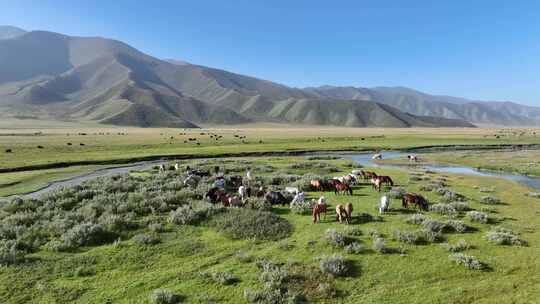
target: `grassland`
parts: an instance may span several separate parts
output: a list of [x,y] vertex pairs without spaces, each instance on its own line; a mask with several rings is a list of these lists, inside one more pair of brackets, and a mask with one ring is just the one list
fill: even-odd
[[[518,184],[499,179],[478,177],[421,173],[421,180],[412,179],[408,172],[387,169],[377,172],[393,176],[400,187],[423,194],[433,203],[442,199],[435,192],[420,191],[421,186],[431,181],[446,179],[447,187],[467,197],[469,207],[487,212],[492,220],[488,225],[472,222],[461,216],[457,217],[475,229],[463,234],[451,233],[445,234],[451,244],[462,238],[474,246],[466,254],[474,256],[490,267],[485,271],[469,270],[449,260],[448,253],[437,244],[414,245],[401,243],[391,239],[393,229],[416,230],[416,226],[405,223],[405,219],[414,214],[401,209],[398,201],[394,200],[391,206],[392,210],[383,216],[383,221],[354,222],[351,226],[361,229],[363,235],[353,237],[366,248],[359,254],[346,254],[343,249],[330,247],[323,239],[326,230],[333,227],[342,232],[346,225],[336,223],[332,216],[322,223],[313,225],[310,216],[291,213],[288,207],[274,207],[272,211],[292,224],[293,233],[282,241],[263,241],[233,240],[204,223],[196,225],[174,225],[167,222],[168,213],[154,213],[148,218],[136,220],[142,225],[113,244],[81,248],[73,252],[60,253],[40,250],[30,255],[31,259],[19,265],[3,267],[0,273],[0,297],[6,303],[147,303],[151,292],[157,288],[164,288],[182,296],[186,303],[246,303],[243,294],[245,289],[262,287],[256,262],[264,258],[283,265],[303,278],[288,283],[287,287],[301,291],[310,302],[331,303],[537,303],[540,296],[540,262],[537,257],[540,250],[540,203],[537,199],[524,196],[529,190]],[[320,173],[339,175],[315,168],[294,169],[289,165],[307,161],[301,157],[273,157],[269,158],[249,158],[238,164],[241,173],[247,164],[253,167],[272,166],[273,170],[253,172],[257,175]],[[324,193],[307,192],[308,198],[317,198],[323,193],[332,205],[345,202],[353,202],[356,215],[363,213],[375,215],[379,195],[368,186],[356,186],[353,197]],[[335,253],[342,254],[354,269],[346,277],[328,277],[321,274],[315,257]],[[494,225],[510,228],[528,242],[529,246],[499,246],[484,240],[484,234]],[[166,224],[166,230],[160,233],[161,243],[151,246],[139,246],[129,238],[135,234],[149,232],[145,225],[149,220]],[[368,234],[369,230],[377,230],[384,236],[388,247],[398,249],[402,253],[380,254],[371,250],[372,240]],[[229,285],[208,281],[200,272],[223,272],[232,274],[238,281]],[[478,191],[486,186],[493,190],[489,195],[500,198],[503,203],[491,206],[480,204],[481,197],[487,194]],[[328,283],[339,291],[330,297],[316,291],[318,283]],[[351,170],[347,162],[339,160],[325,161],[343,173]],[[427,211],[429,217],[445,222],[449,218]],[[157,173],[149,172],[132,173],[150,179]],[[248,260],[238,258],[239,250],[252,258]]]

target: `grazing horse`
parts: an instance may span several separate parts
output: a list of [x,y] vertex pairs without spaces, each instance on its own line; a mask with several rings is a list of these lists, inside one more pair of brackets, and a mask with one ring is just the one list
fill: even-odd
[[341,183],[337,183],[339,184],[335,184],[334,193],[336,194],[340,193],[342,194],[346,194],[353,195],[353,191],[352,187],[347,184]]
[[324,188],[329,189],[335,189],[336,185],[338,184],[342,184],[342,182],[336,179],[330,179],[326,181],[324,185],[327,186]]
[[379,213],[382,214],[386,211],[389,210],[390,203],[390,199],[387,195],[383,195],[380,200]]
[[272,206],[275,205],[279,204],[284,206],[288,204],[288,202],[284,195],[282,193],[275,191],[268,191],[264,196],[265,201],[271,204]]
[[322,181],[317,179],[318,180],[311,180],[310,183],[311,186],[314,190],[319,191],[324,191],[324,189]]
[[246,199],[247,197],[247,191],[246,187],[242,185],[238,188],[238,192],[239,196],[242,201]]
[[375,172],[367,171],[361,171],[362,176],[364,179],[364,181],[367,181],[377,177],[377,174]]
[[348,225],[352,220],[352,217],[353,207],[352,203],[347,203],[345,206],[345,210],[347,215],[346,217],[346,221]]
[[300,192],[298,188],[296,187],[286,187],[285,190],[288,193],[295,195],[299,193]]
[[394,184],[393,180],[388,176],[379,176],[376,178],[380,179],[380,183],[383,184],[393,186]]
[[371,179],[372,188],[377,190],[379,193],[381,190],[381,180],[377,177]]
[[218,196],[218,200],[221,202],[224,207],[229,207],[231,202],[231,198],[226,192],[222,191],[220,191]]
[[348,174],[343,177],[344,183],[355,185],[357,182],[357,178],[354,174],[350,173],[352,174]]
[[160,172],[164,172],[165,170],[165,165],[164,164],[160,164],[159,169]]
[[427,211],[428,209],[428,203],[426,199],[422,196],[418,194],[414,193],[408,193],[403,196],[402,201],[402,207],[407,208],[409,204],[413,204],[417,208],[421,210]]
[[338,204],[336,207],[336,220],[338,220],[341,224],[343,221],[344,220],[348,222],[347,216],[347,212],[345,208],[342,204]]
[[218,200],[222,191],[223,190],[218,187],[213,187],[205,194],[205,198],[206,198],[213,204],[217,203]]
[[312,220],[313,224],[317,223],[317,221],[321,221],[321,214],[325,215],[324,216],[325,221],[326,220],[327,206],[326,204],[320,204],[318,203],[314,205],[312,211]]
[[241,176],[230,176],[229,179],[233,187],[238,187],[242,185],[243,179]]
[[383,156],[382,158],[382,154],[378,153],[379,154],[375,154],[372,156],[372,160],[382,160]]
[[408,160],[412,162],[416,162],[418,161],[418,157],[415,155],[407,155],[407,158],[410,159]]
[[201,178],[199,176],[195,175],[190,175],[183,181],[184,185],[189,186],[193,188],[196,188]]
[[291,207],[296,204],[300,204],[304,202],[305,198],[305,196],[303,192],[298,192],[294,197],[290,204]]
[[229,205],[232,207],[242,207],[242,201],[238,196],[228,197]]
[[265,196],[266,192],[265,188],[262,186],[260,186],[257,190],[255,194],[256,194],[256,197],[260,198],[264,196]]

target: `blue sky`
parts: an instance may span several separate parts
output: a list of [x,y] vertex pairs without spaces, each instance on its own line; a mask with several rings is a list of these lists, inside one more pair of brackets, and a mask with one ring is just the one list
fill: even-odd
[[383,86],[406,86],[427,92],[486,100],[508,100],[540,106],[540,1],[398,1],[304,1],[208,0],[186,1],[133,1],[123,0],[103,1],[1,0],[0,5],[0,24],[14,25],[29,30],[41,29],[81,36],[101,36],[121,40],[155,57],[180,59],[194,63],[233,71],[298,87],[322,85]]

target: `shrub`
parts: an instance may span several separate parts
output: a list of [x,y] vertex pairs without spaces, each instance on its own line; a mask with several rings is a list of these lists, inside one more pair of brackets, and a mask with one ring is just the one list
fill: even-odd
[[482,212],[474,211],[470,211],[466,213],[466,216],[472,221],[481,223],[485,224],[488,223],[489,219],[487,214]]
[[435,188],[436,187],[430,184],[426,184],[428,185],[421,185],[419,188],[420,192],[421,191],[429,192],[434,190]]
[[275,240],[283,239],[291,234],[292,227],[288,221],[275,214],[264,211],[245,209],[238,209],[229,209],[225,212],[215,216],[211,224],[214,227],[219,231],[224,233],[235,239]]
[[374,229],[369,229],[368,232],[368,234],[372,240],[376,238],[382,237],[382,235],[378,230]]
[[446,226],[450,229],[451,229],[455,232],[459,233],[463,233],[467,231],[469,228],[470,227],[466,226],[464,222],[459,220],[449,220],[448,222],[447,220]]
[[456,210],[452,205],[448,204],[441,203],[437,203],[430,206],[430,210],[436,213],[447,216],[452,217],[456,216],[457,215],[457,211]]
[[479,192],[486,193],[490,193],[495,191],[495,187],[491,186],[493,187],[483,187],[479,188]]
[[13,240],[0,240],[0,265],[12,265],[17,264],[24,261],[26,252],[25,252],[19,248],[17,242]]
[[392,187],[392,188],[387,194],[390,198],[395,199],[402,199],[405,194],[406,194],[406,190],[404,188],[400,187]]
[[507,245],[526,246],[527,242],[518,238],[518,236],[511,230],[506,228],[500,227],[495,227],[485,235],[486,240],[494,243],[500,245]]
[[338,255],[332,255],[330,256],[323,256],[319,258],[319,264],[321,272],[328,275],[335,276],[342,276],[346,275],[349,270],[347,263],[342,256]]
[[472,247],[465,241],[466,240],[460,239],[454,244],[447,243],[441,244],[441,247],[446,250],[450,252],[459,252],[467,250]]
[[262,211],[271,211],[272,209],[272,205],[263,198],[259,198],[255,199],[250,199],[247,204],[247,207],[251,209]]
[[426,220],[421,223],[423,224],[421,224],[423,228],[429,231],[436,232],[441,232],[446,228],[446,224],[432,219],[426,219]]
[[160,233],[165,232],[165,226],[161,223],[151,223],[148,225],[148,229],[153,233]]
[[86,246],[97,245],[112,241],[114,240],[114,236],[110,233],[104,230],[102,226],[98,224],[84,223],[75,226],[62,235],[62,242],[64,246],[63,249],[68,250],[77,248],[81,246]]
[[500,199],[497,198],[492,196],[483,196],[482,198],[481,196],[480,202],[484,204],[490,205],[494,205],[499,204],[501,203]]
[[418,213],[411,216],[406,219],[405,222],[409,224],[419,225],[423,223],[425,220],[429,219],[428,217],[422,214]]
[[455,261],[458,265],[462,265],[469,269],[474,270],[482,270],[486,268],[486,266],[476,258],[474,256],[470,256],[460,253],[454,253],[449,256],[450,260]]
[[390,251],[388,247],[386,247],[386,244],[384,238],[380,237],[377,237],[373,238],[372,246],[372,250],[376,251],[374,252],[383,253],[381,254],[387,253]]
[[235,258],[239,261],[244,263],[248,263],[252,261],[253,259],[252,255],[245,251],[241,250],[240,250],[235,253]]
[[466,199],[466,197],[458,193],[448,190],[447,189],[444,193],[442,199],[441,197],[441,201],[446,203],[459,201],[460,202],[465,201]]
[[392,239],[401,242],[411,244],[417,244],[426,243],[426,240],[418,233],[410,231],[402,231],[398,229],[394,229],[392,232]]
[[345,252],[349,254],[360,254],[364,249],[363,245],[358,242],[353,242],[348,245],[345,246]]
[[184,225],[191,224],[195,224],[200,222],[208,218],[213,215],[222,211],[222,209],[211,204],[206,202],[200,201],[195,201],[188,205],[184,205],[179,207],[175,210],[170,213],[169,221],[174,224],[180,224]]
[[179,303],[181,299],[179,298],[181,297],[168,290],[164,289],[156,289],[151,293],[150,298],[150,302],[154,304],[172,304]]
[[338,296],[338,291],[335,286],[329,283],[319,283],[317,286],[317,294],[322,298],[328,299],[335,298]]
[[362,235],[362,231],[359,228],[355,227],[348,227],[343,230],[345,234],[349,235],[350,236],[360,236]]
[[267,304],[293,304],[300,303],[304,302],[302,297],[289,291],[283,292],[281,290],[269,289],[254,290],[250,289],[244,289],[244,298],[248,303]]
[[311,214],[312,210],[310,202],[308,200],[304,200],[304,201],[299,203],[295,203],[290,206],[291,211],[296,214],[305,215]]
[[456,211],[467,211],[471,210],[467,203],[461,202],[452,202],[448,204],[453,207]]
[[346,246],[348,242],[348,238],[346,237],[345,233],[338,231],[335,229],[331,228],[326,230],[324,236],[325,241],[330,245],[337,248],[342,248]]
[[445,238],[441,231],[435,231],[429,230],[424,228],[416,232],[417,235],[420,240],[424,240],[427,242],[435,243],[439,243],[445,240]]
[[234,275],[228,272],[207,272],[202,274],[203,277],[211,279],[214,282],[221,285],[230,285],[234,284],[239,281],[238,280]]
[[132,239],[136,244],[144,246],[154,245],[159,243],[161,242],[160,238],[154,235],[146,234],[137,234],[139,235],[135,235]]

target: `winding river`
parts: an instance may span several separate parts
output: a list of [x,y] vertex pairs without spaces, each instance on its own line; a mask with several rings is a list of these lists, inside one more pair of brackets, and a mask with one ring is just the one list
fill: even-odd
[[[124,173],[137,170],[144,170],[163,162],[161,161],[147,161],[119,167],[108,168],[97,170],[93,172],[64,180],[52,182],[48,185],[36,191],[30,193],[19,195],[23,197],[34,198],[38,197],[48,192],[64,187],[72,186],[94,178]],[[523,175],[500,172],[482,171],[470,167],[462,166],[432,165],[420,165],[423,169],[444,173],[460,174],[469,175],[491,177],[501,178],[517,182],[527,186],[535,191],[540,191],[540,178],[536,178]],[[372,162],[372,153],[355,153],[353,154],[341,154],[340,156],[344,159],[350,160],[366,167],[385,168],[390,168],[394,169],[407,170],[407,166],[400,165],[384,164]],[[383,155],[385,159],[400,158],[406,158],[407,153],[390,151],[383,151]]]

